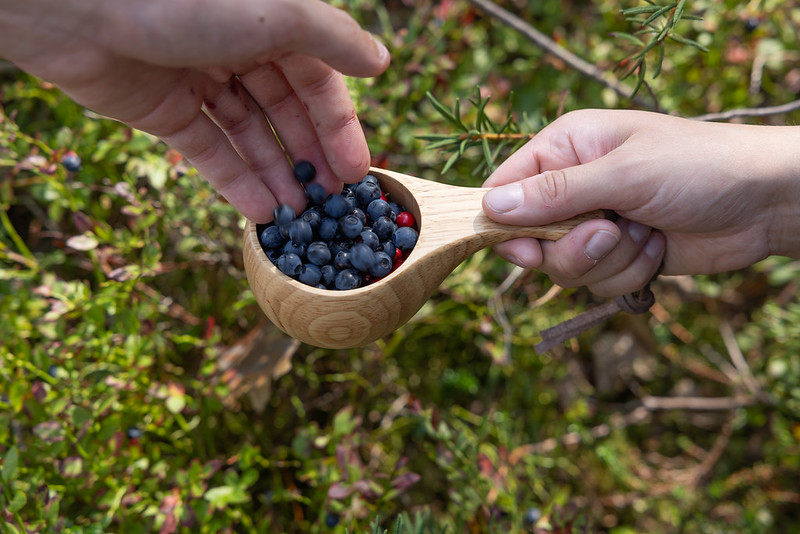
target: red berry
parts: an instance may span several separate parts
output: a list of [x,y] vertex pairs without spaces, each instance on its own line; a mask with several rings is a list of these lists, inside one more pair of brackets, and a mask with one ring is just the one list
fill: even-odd
[[405,211],[398,213],[395,223],[400,227],[415,227],[415,220],[413,215],[408,212]]
[[405,259],[404,258],[400,258],[402,259],[396,260],[393,263],[393,271],[395,270],[404,263]]
[[395,262],[403,259],[403,255],[402,251],[398,248],[395,249],[395,254],[393,260]]

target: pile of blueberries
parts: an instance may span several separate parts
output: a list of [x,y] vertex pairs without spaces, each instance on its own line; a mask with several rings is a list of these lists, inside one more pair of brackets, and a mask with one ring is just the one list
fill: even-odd
[[418,234],[414,217],[402,206],[388,199],[375,176],[369,175],[356,184],[345,184],[341,193],[327,195],[322,186],[313,182],[316,172],[311,163],[303,161],[296,164],[294,170],[295,177],[304,185],[308,202],[305,210],[297,217],[289,205],[280,205],[275,208],[272,223],[257,226],[260,243],[267,257],[285,274],[305,284],[324,289],[347,290],[367,285],[388,275],[404,261],[417,242]]

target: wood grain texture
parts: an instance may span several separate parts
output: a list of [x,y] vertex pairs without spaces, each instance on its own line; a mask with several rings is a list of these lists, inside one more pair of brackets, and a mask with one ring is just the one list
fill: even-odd
[[244,263],[249,283],[259,305],[269,319],[290,336],[315,346],[330,348],[347,348],[364,346],[392,332],[411,318],[437,289],[445,278],[463,261],[478,250],[513,238],[522,237],[557,240],[582,221],[604,217],[601,211],[554,224],[540,227],[523,227],[498,224],[484,215],[481,203],[487,189],[452,186],[373,167],[370,172],[379,178],[382,189],[393,199],[415,215],[420,233],[417,245],[404,263],[387,277],[366,287],[345,291],[325,290],[308,286],[286,276],[273,265],[262,251],[254,223],[248,222],[244,235]]

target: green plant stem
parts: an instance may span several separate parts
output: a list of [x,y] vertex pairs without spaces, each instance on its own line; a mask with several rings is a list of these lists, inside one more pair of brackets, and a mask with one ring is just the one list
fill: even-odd
[[32,268],[38,269],[38,263],[28,247],[26,245],[19,234],[13,226],[8,216],[8,213],[6,209],[0,209],[0,222],[2,222],[3,227],[10,237],[21,254],[29,261]]

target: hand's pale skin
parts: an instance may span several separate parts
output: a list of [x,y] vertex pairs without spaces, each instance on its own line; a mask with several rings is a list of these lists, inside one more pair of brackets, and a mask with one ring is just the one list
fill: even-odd
[[557,284],[567,287],[587,286],[598,295],[614,296],[640,289],[657,271],[663,260],[663,274],[697,274],[721,272],[748,266],[772,254],[800,257],[800,126],[761,126],[708,123],[639,111],[586,110],[567,114],[550,124],[500,166],[484,184],[495,188],[484,198],[484,210],[493,220],[518,225],[538,225],[554,222],[597,209],[615,210],[622,218],[616,224],[606,220],[584,222],[556,243],[527,239],[513,240],[495,248],[501,255],[514,263],[546,272]]
[[245,216],[257,222],[268,222],[277,203],[286,203],[299,211],[306,203],[302,188],[292,177],[291,167],[272,129],[293,161],[309,160],[317,167],[318,180],[329,192],[340,191],[342,182],[356,182],[367,173],[370,161],[368,148],[342,75],[375,76],[384,71],[389,61],[388,51],[346,13],[318,0],[239,0],[235,3],[187,0],[0,0],[0,54],[26,71],[54,83],[76,101],[94,111],[160,137],[187,158],[209,182]]

